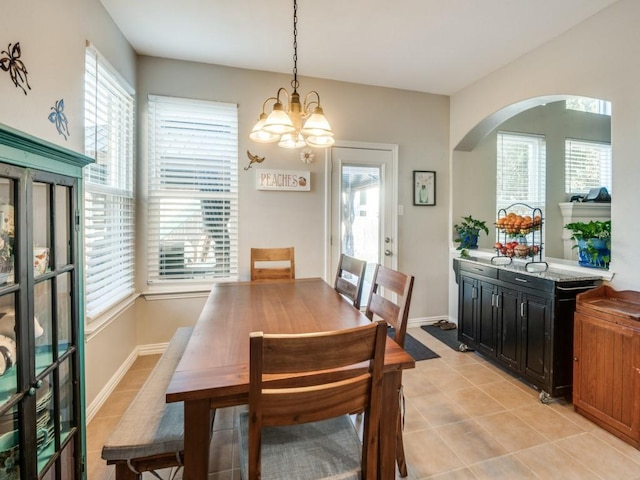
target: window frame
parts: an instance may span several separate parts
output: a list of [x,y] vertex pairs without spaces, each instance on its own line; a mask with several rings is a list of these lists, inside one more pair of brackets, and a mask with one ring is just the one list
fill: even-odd
[[[546,139],[544,135],[516,132],[498,131],[496,140],[496,210],[506,208],[515,203],[523,203],[528,205],[533,208],[538,208],[544,213],[546,205]],[[500,194],[508,190],[500,185],[501,175],[504,176],[504,170],[501,172],[502,153],[505,142],[505,138],[511,142],[520,142],[535,150],[532,164],[527,165],[528,178],[527,185],[527,198],[514,199],[507,201],[500,197]]]
[[94,46],[88,42],[85,53],[85,98],[84,102],[85,124],[85,154],[97,161],[84,169],[84,198],[85,312],[86,324],[91,325],[111,311],[118,308],[122,301],[135,294],[135,224],[136,197],[135,184],[136,125],[135,90],[120,75]]
[[[148,95],[146,194],[146,282],[148,293],[209,290],[213,282],[238,281],[238,231],[239,227],[238,162],[238,106],[234,103],[155,95]],[[179,233],[167,234],[167,227],[173,218],[168,212],[182,204],[183,224],[173,229]],[[212,221],[217,227],[207,223],[215,209],[223,210],[222,220]],[[220,257],[216,257],[216,239],[221,240],[222,252]],[[166,264],[162,264],[163,251]],[[218,258],[223,259],[218,267]],[[171,242],[176,250],[171,250]]]
[[[571,138],[565,138],[564,146],[565,150],[564,156],[565,158],[565,194],[570,198],[576,195],[584,195],[588,193],[591,188],[606,187],[609,193],[612,193],[612,147],[610,142],[597,141]],[[603,161],[609,164],[604,166],[602,157],[598,157],[598,169],[600,173],[598,177],[599,185],[594,184],[584,190],[574,190],[575,182],[572,178],[572,169],[569,167],[572,165],[574,156],[571,154],[573,144],[578,148],[582,147],[586,149],[588,145],[600,147],[606,147],[607,153],[605,160]],[[583,163],[580,168],[587,168]],[[603,172],[604,168],[609,171]]]

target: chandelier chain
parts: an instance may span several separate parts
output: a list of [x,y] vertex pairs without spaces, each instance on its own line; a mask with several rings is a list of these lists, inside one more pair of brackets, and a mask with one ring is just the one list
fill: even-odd
[[299,85],[297,78],[297,2],[298,1],[294,0],[293,28],[294,40],[293,45],[294,49],[293,60],[294,65],[293,69],[293,73],[294,77],[291,84],[295,92]]

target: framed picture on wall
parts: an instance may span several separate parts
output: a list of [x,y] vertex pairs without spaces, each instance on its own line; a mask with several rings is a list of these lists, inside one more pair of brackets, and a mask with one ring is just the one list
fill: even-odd
[[436,171],[413,171],[414,199],[413,204],[417,206],[434,206],[436,203]]

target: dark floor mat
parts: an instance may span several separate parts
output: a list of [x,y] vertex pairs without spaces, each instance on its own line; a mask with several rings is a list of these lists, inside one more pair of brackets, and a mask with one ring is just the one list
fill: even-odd
[[[426,360],[440,357],[439,355],[427,347],[410,335],[411,334],[406,333],[405,338],[405,350],[410,354],[412,358],[416,361]],[[391,326],[388,330],[388,335],[392,338],[394,338],[395,330]]]
[[421,329],[430,334],[454,350],[458,351],[461,343],[457,338],[458,332],[457,328],[448,330],[443,330],[437,325],[422,325]]

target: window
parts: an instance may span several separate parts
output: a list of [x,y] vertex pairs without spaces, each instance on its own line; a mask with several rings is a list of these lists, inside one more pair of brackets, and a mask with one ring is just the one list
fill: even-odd
[[214,280],[237,279],[238,211],[238,187],[237,172],[238,132],[237,105],[225,103],[156,96],[149,96],[148,200],[148,281],[150,285],[170,282],[193,283]]
[[565,100],[565,105],[566,109],[611,116],[611,103],[607,101],[596,99],[580,97]]
[[497,209],[507,208],[514,203],[524,203],[534,208],[539,208],[544,211],[545,201],[546,171],[546,146],[545,137],[533,135],[499,132],[497,136],[497,197],[496,201]]
[[605,186],[611,194],[612,172],[612,165],[611,144],[572,139],[565,139],[565,193],[570,195],[587,193],[592,188]]
[[135,115],[133,91],[92,46],[86,48],[85,81],[85,154],[95,159],[96,163],[85,167],[85,209],[86,319],[90,322],[134,291],[134,129]]

